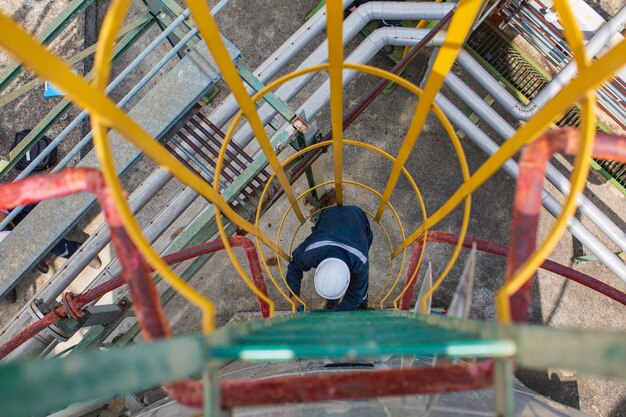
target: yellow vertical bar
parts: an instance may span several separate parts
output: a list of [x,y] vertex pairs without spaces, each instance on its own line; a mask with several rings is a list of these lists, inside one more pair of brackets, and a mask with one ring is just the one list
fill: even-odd
[[[203,330],[208,333],[215,329],[215,309],[213,303],[178,277],[172,271],[154,250],[144,236],[129,207],[122,187],[117,175],[107,136],[106,126],[101,116],[96,113],[91,113],[91,121],[94,132],[93,139],[97,157],[102,169],[104,179],[110,190],[125,228],[127,232],[139,250],[145,258],[172,288],[200,308],[203,314]],[[115,37],[124,19],[132,0],[113,0],[103,23],[95,56],[95,74],[93,84],[94,88],[104,95],[106,85],[110,75],[112,61],[111,59]]]
[[175,158],[157,141],[107,97],[95,89],[81,77],[73,73],[71,69],[65,62],[48,51],[8,16],[0,12],[0,45],[16,59],[35,72],[40,78],[48,80],[65,93],[68,98],[91,114],[97,114],[106,125],[113,128],[154,161],[212,203],[217,205],[232,222],[247,232],[259,237],[262,241],[278,253],[282,252],[260,229],[247,221],[235,212],[215,189],[207,184],[206,181]]
[[224,43],[216,23],[212,16],[205,0],[185,0],[202,36],[232,93],[237,100],[252,129],[255,134],[261,148],[266,156],[295,212],[301,223],[306,220],[299,206],[290,183],[276,155],[254,104],[249,96]]
[[393,167],[376,215],[376,221],[380,220],[401,173],[401,170],[408,158],[425,122],[433,102],[456,58],[459,50],[464,43],[481,8],[483,0],[461,0],[458,5],[450,24],[444,43],[440,49],[423,92],[419,99],[413,119]]
[[337,205],[343,205],[343,184],[342,180],[343,160],[343,95],[342,97],[343,89],[342,81],[343,69],[343,9],[341,0],[329,0],[327,3],[327,27],[329,58],[330,98],[331,122],[333,142],[333,151],[334,173],[336,200]]
[[459,205],[466,196],[474,191],[487,180],[509,159],[523,146],[531,142],[547,128],[554,118],[571,107],[575,103],[587,92],[596,88],[618,70],[624,66],[624,56],[626,56],[626,40],[622,40],[609,51],[603,55],[590,65],[580,70],[577,76],[562,88],[553,99],[538,111],[536,115],[518,129],[513,136],[503,143],[499,150],[486,160],[460,188],[432,215],[398,247],[394,251],[394,257],[410,244],[425,231],[433,227],[437,224]]
[[[577,198],[584,189],[588,175],[595,137],[595,104],[596,100],[594,91],[588,91],[585,95],[581,111],[582,117],[580,141],[580,147],[575,160],[574,167],[571,177],[571,190],[567,197],[557,221],[544,241],[514,274],[512,279],[503,285],[497,295],[498,316],[500,320],[507,323],[511,321],[510,299],[524,284],[530,280],[543,261],[551,252],[558,243],[566,229],[569,218],[574,215],[577,205]],[[573,14],[566,0],[555,0],[555,7],[559,15],[566,39],[573,53],[573,57],[580,71],[589,67],[590,61],[583,43],[583,35]]]

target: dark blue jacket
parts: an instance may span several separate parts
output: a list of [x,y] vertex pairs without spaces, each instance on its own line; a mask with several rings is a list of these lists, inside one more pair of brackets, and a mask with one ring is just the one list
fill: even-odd
[[367,299],[369,272],[368,252],[373,240],[373,235],[366,214],[359,208],[355,206],[334,206],[322,211],[316,225],[312,229],[312,233],[292,252],[292,259],[288,266],[286,278],[288,284],[296,295],[300,295],[301,282],[303,277],[303,272],[315,268],[325,259],[331,257],[337,258],[345,262],[349,267],[351,274],[349,286],[345,295],[337,310],[354,310]]

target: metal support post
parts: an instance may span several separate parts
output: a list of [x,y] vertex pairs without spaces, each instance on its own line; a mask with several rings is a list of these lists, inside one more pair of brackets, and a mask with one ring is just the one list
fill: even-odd
[[[153,17],[159,26],[161,30],[166,30],[178,16],[183,12],[182,8],[177,6],[176,10],[181,10],[178,12],[169,7],[164,1],[158,0],[144,0],[144,2]],[[185,35],[185,33],[179,26],[167,35],[167,38],[172,47],[176,46]],[[182,49],[177,52],[179,57],[181,58],[185,55],[186,51]],[[188,28],[191,29],[190,25],[186,23],[182,23]]]
[[494,372],[495,405],[497,417],[514,417],[514,409],[513,386],[512,376],[513,372],[513,359],[499,359],[495,361]]
[[[305,132],[303,137],[298,137],[297,141],[293,142],[293,147],[298,151],[306,148],[309,144],[317,142],[321,136],[317,127],[315,120]],[[310,167],[306,168],[305,173],[309,188],[314,188],[317,183],[323,182],[323,172],[321,164],[322,162],[318,159],[312,163]],[[324,195],[326,187],[321,187],[318,189],[314,189],[309,195],[309,197],[314,206],[321,207],[320,197]],[[317,182],[316,178],[322,180]]]
[[221,390],[218,371],[223,363],[221,362],[209,362],[203,373],[204,397],[204,417],[226,417],[231,415],[230,411],[223,410],[221,406]]

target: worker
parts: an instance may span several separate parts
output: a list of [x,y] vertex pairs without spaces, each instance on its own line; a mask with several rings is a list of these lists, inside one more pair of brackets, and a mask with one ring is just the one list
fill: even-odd
[[373,235],[365,212],[356,206],[336,206],[323,209],[310,235],[293,251],[286,277],[287,282],[293,293],[291,298],[300,312],[304,308],[295,296],[300,296],[303,272],[315,267],[314,284],[317,293],[326,300],[326,310],[348,311],[367,308],[369,269],[368,253],[373,241]]

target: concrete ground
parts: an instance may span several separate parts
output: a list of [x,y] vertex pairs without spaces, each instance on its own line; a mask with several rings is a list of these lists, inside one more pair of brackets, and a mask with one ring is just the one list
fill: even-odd
[[[263,0],[254,1],[233,0],[217,18],[223,33],[241,49],[247,66],[254,69],[302,24],[304,17],[318,0],[301,1],[296,8],[292,3]],[[543,271],[539,275],[533,294],[533,320],[553,326],[623,330],[626,326],[624,307],[575,284]],[[535,391],[594,416],[626,416],[626,385],[622,382],[593,377],[559,369],[519,370],[519,379]],[[406,167],[419,185],[429,214],[439,208],[462,182],[454,151],[440,124],[431,115]],[[345,133],[345,137],[377,146],[393,155],[397,153],[415,108],[416,98],[407,92],[397,88],[389,95],[381,95]],[[472,196],[472,214],[468,235],[507,244],[515,182],[503,173],[497,173]],[[218,253],[191,283],[216,303],[219,323],[224,324],[237,312],[257,310],[257,302],[234,270],[224,253]],[[488,255],[478,254],[477,279],[472,306],[472,318],[495,320],[494,296],[502,281],[505,260]],[[384,187],[391,167],[390,163],[359,148],[345,147],[345,178],[362,182],[381,192]],[[586,194],[622,228],[626,228],[624,197],[598,175],[592,172]],[[12,130],[40,117],[47,104],[39,96],[14,109],[0,111],[3,153]],[[376,296],[388,277],[389,249],[380,227],[373,225],[375,239],[371,254],[371,297]],[[401,179],[391,201],[397,210],[408,234],[414,230],[423,218],[407,181]],[[165,307],[176,334],[196,333],[200,328],[200,313],[178,296]],[[45,21],[51,13],[40,4],[32,7],[30,12],[19,14],[16,10],[26,9],[33,3],[22,0],[11,0],[0,8],[24,20],[29,27],[39,19]],[[435,295],[434,306],[447,307],[468,253],[463,251],[459,260]],[[345,107],[350,107],[377,81],[371,77],[359,76],[345,88]],[[182,186],[174,179],[140,215],[140,221],[147,222]],[[429,245],[423,261],[432,263],[434,276],[440,274],[452,251],[451,246]],[[587,262],[575,268],[623,290],[624,286],[602,265],[596,262]],[[346,186],[346,203],[358,205],[371,212],[376,210],[376,198],[352,186]],[[261,228],[273,237],[288,204],[283,198],[262,220]],[[570,266],[575,243],[570,235],[566,233],[551,256],[554,260]],[[472,173],[485,161],[485,156],[468,138],[461,141]],[[126,185],[130,190],[146,176],[154,164],[143,160],[128,178]],[[434,229],[454,233],[458,232],[462,213],[458,208]],[[404,74],[412,81],[419,84],[428,56],[419,56]],[[23,302],[52,275],[34,277],[20,289]],[[389,231],[393,246],[402,241],[392,215],[387,211],[381,223]],[[287,220],[282,235],[282,247],[287,249],[298,225],[292,214]],[[199,199],[167,233],[175,233],[206,203]],[[544,239],[555,221],[548,213],[542,212],[539,238]],[[80,49],[82,33],[77,25],[67,40],[68,48]],[[329,153],[321,161],[323,180],[332,179],[332,163]],[[304,290],[314,307],[322,305],[311,287],[311,279],[306,279]],[[89,234],[101,220],[93,215],[80,229]],[[393,66],[387,58],[379,54],[371,64],[385,69]],[[569,160],[557,157],[553,162],[567,173],[571,167]],[[329,127],[328,111],[317,119],[324,133]],[[285,71],[292,69],[312,50],[313,46],[301,53]],[[296,236],[295,245],[305,237],[311,224],[305,224]],[[288,306],[268,283],[280,310]],[[4,316],[10,316],[16,308],[2,303],[0,308]],[[293,100],[294,108],[311,92],[309,88]],[[296,194],[307,189],[304,179],[295,185]],[[495,141],[502,142],[499,138],[479,123]],[[106,7],[106,2],[99,2],[100,18]],[[134,13],[143,11],[141,2],[136,2]],[[279,279],[277,266],[270,266],[271,272]],[[353,48],[363,37],[359,36],[348,47]],[[108,248],[103,255],[105,260],[112,255]],[[549,189],[558,199],[564,200],[555,190]],[[397,260],[393,265],[396,274],[400,266]],[[467,108],[450,96],[461,109]],[[214,104],[204,111],[209,116]],[[479,94],[485,94],[472,82]],[[584,218],[583,223],[594,229]]]

